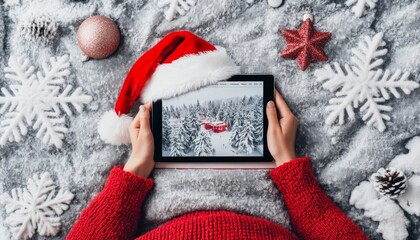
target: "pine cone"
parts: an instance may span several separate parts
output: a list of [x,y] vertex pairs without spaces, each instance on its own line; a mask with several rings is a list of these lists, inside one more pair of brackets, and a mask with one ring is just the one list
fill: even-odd
[[21,33],[27,40],[36,41],[40,41],[46,43],[50,42],[57,36],[58,30],[58,23],[48,17],[44,15],[39,16],[31,17],[21,22]]
[[395,168],[390,167],[385,169],[381,168],[375,173],[371,176],[371,180],[372,180],[376,190],[382,195],[387,196],[393,199],[397,198],[400,194],[404,193],[406,188],[407,179],[403,172],[404,171],[399,170]]

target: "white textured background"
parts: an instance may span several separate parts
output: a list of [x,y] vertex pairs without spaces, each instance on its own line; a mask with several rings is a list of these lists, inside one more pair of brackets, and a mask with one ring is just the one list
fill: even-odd
[[[327,127],[324,123],[326,116],[324,109],[332,95],[314,81],[314,70],[322,67],[323,63],[312,64],[305,72],[299,71],[295,61],[279,59],[278,54],[286,44],[278,30],[286,28],[298,28],[301,22],[304,4],[310,4],[314,11],[316,28],[320,31],[330,31],[333,35],[325,49],[331,60],[346,64],[350,58],[350,51],[364,35],[373,36],[376,32],[383,31],[389,52],[385,58],[384,67],[394,71],[398,68],[411,72],[410,79],[420,81],[420,3],[415,0],[378,0],[377,7],[358,19],[342,1],[308,1],[288,0],[279,8],[273,9],[263,0],[248,5],[246,1],[198,0],[197,5],[185,16],[168,23],[155,1],[129,0],[78,1],[62,0],[0,0],[0,87],[7,86],[3,70],[10,55],[21,56],[29,59],[37,65],[51,55],[69,54],[72,67],[72,73],[68,82],[75,86],[80,86],[95,99],[80,113],[68,118],[66,125],[70,127],[62,149],[43,145],[32,130],[23,142],[0,146],[0,192],[8,192],[13,188],[26,186],[26,180],[36,172],[48,171],[62,188],[68,189],[76,195],[68,211],[62,217],[63,231],[54,239],[62,239],[88,203],[101,189],[110,169],[116,165],[124,163],[129,153],[129,148],[106,145],[101,142],[96,131],[96,123],[104,111],[112,108],[125,75],[138,57],[166,34],[174,30],[187,29],[218,45],[224,46],[232,57],[241,67],[243,73],[265,73],[274,75],[279,89],[301,122],[297,144],[299,155],[310,155],[320,182],[331,198],[373,239],[381,239],[375,231],[377,224],[349,205],[348,200],[352,189],[379,168],[385,166],[396,155],[406,151],[403,146],[412,137],[420,134],[420,91],[414,91],[411,95],[388,101],[394,109],[391,114],[392,123],[387,123],[387,130],[383,133],[364,124],[360,116],[343,126]],[[151,228],[167,219],[190,210],[207,209],[228,209],[253,214],[290,226],[279,193],[270,180],[266,171],[161,170],[155,172],[155,188],[150,194],[146,204],[145,218],[146,226]],[[106,15],[115,20],[122,33],[122,42],[117,52],[109,59],[83,63],[79,61],[81,53],[75,41],[76,29],[84,19],[95,14]],[[60,23],[60,37],[50,45],[42,45],[25,41],[19,34],[18,23],[21,18],[31,13],[46,14]],[[410,222],[410,239],[420,239],[420,219],[409,215]],[[3,206],[0,206],[0,238],[4,236],[5,227],[1,223],[6,216]]]

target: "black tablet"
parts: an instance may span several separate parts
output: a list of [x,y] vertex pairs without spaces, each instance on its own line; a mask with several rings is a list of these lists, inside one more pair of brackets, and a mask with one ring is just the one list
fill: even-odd
[[[211,163],[261,163],[274,162],[267,148],[266,136],[268,124],[265,109],[267,102],[274,99],[274,79],[272,75],[236,75],[230,79],[170,99],[160,100],[153,103],[152,125],[155,142],[155,162],[160,163],[207,163],[206,167],[211,167]],[[160,164],[161,168],[170,165]],[[247,167],[244,165],[236,165],[238,167]],[[252,164],[257,168],[259,165]],[[184,167],[192,166],[188,164]],[[201,166],[196,164],[194,166]]]

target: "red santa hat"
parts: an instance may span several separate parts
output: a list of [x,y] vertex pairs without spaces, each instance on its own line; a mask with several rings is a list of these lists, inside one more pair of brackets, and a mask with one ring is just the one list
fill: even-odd
[[106,112],[98,123],[98,131],[101,138],[105,142],[117,145],[130,143],[128,128],[133,118],[127,115],[137,99],[140,99],[143,103],[160,99],[166,99],[227,79],[234,75],[239,73],[239,68],[227,54],[224,48],[213,45],[188,31],[178,31],[170,33],[166,36],[152,48],[141,56],[135,63],[130,70],[124,82],[116,103],[114,110]]

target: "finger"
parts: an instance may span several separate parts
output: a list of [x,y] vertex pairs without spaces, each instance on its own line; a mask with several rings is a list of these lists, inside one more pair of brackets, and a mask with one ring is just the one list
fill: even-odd
[[277,128],[280,128],[279,122],[277,117],[277,113],[275,105],[273,101],[269,101],[267,104],[266,111],[268,122],[268,131],[277,130]]
[[138,113],[130,125],[129,130],[130,137],[132,144],[136,138],[137,139],[140,128],[140,113]]
[[147,102],[149,103],[144,104],[145,108],[149,111],[151,111],[152,107],[152,102]]
[[140,120],[141,131],[150,131],[150,111],[145,105],[141,105],[139,110]]
[[275,99],[278,110],[279,110],[280,118],[288,117],[289,116],[293,116],[293,114],[289,108],[287,104],[283,98],[277,90],[275,92]]

